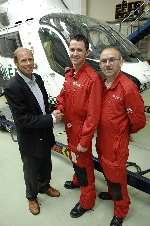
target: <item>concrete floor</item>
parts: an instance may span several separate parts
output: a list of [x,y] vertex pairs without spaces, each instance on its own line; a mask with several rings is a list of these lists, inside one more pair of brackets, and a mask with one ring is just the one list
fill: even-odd
[[[113,213],[112,211],[113,205],[111,201],[104,201],[97,199],[94,209],[86,213],[81,217],[77,219],[71,218],[69,214],[70,211],[79,200],[79,190],[68,191],[63,186],[66,179],[70,179],[73,172],[72,167],[68,159],[61,155],[56,153],[52,154],[53,167],[52,180],[51,185],[60,190],[61,194],[60,198],[49,198],[48,196],[40,194],[38,198],[41,205],[41,213],[37,216],[33,216],[28,210],[28,204],[25,198],[25,189],[22,168],[22,163],[21,161],[17,143],[13,142],[9,133],[0,131],[0,148],[1,152],[0,165],[0,178],[1,182],[0,191],[0,226],[51,226],[49,225],[58,226],[92,226],[109,226]],[[123,224],[125,226],[150,226],[150,215],[149,211],[150,207],[150,195],[135,189],[135,188],[129,186],[129,192],[132,203],[129,213]],[[130,145],[130,156],[129,160],[137,163],[143,170],[149,168],[150,150],[150,138],[149,140],[150,124],[148,120],[147,126],[141,131],[133,137],[133,141]],[[106,184],[102,175],[102,174],[96,171],[95,173],[97,193],[106,190]],[[56,140],[66,144],[66,138],[63,125],[61,124],[55,127]],[[4,102],[3,97],[0,101],[0,108]],[[149,174],[145,175],[150,178]],[[149,121],[149,116],[146,117]]]

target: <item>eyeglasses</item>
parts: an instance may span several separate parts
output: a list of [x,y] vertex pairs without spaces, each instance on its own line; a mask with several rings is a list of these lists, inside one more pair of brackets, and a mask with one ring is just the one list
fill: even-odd
[[117,61],[121,59],[119,58],[110,58],[108,59],[104,59],[100,60],[100,64],[107,64],[107,61],[109,64],[113,64]]

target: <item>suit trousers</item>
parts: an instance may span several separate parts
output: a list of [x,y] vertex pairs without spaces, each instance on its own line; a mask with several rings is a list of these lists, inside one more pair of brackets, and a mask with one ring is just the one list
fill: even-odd
[[51,153],[49,153],[46,157],[40,158],[35,157],[24,154],[21,153],[22,163],[23,161],[23,167],[24,177],[26,188],[26,198],[30,200],[36,199],[39,192],[40,193],[44,193],[48,190],[51,178],[52,165],[51,158]]

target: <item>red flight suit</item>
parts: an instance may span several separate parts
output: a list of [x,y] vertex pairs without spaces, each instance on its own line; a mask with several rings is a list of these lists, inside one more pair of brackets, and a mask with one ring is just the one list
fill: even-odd
[[136,85],[121,72],[119,74],[113,82],[111,87],[108,90],[105,86],[103,93],[103,100],[101,114],[101,118],[100,123],[98,129],[97,145],[97,149],[101,165],[103,169],[108,185],[108,190],[111,194],[114,201],[114,215],[120,218],[124,218],[128,212],[130,201],[128,194],[127,187],[127,179],[126,164],[128,157],[129,153],[128,146],[129,142],[130,134],[136,132],[145,126],[146,122],[146,119],[144,111],[144,103],[142,98]]
[[[95,182],[94,171],[94,167],[92,159],[92,140],[94,133],[99,121],[101,107],[102,87],[101,80],[94,70],[87,64],[84,64],[80,69],[76,75],[74,75],[74,69],[69,69],[65,74],[65,80],[63,88],[60,94],[57,98],[57,109],[61,110],[64,114],[65,127],[67,135],[68,147],[70,154],[70,158],[73,164],[75,174],[73,177],[73,183],[80,185],[80,189],[81,193],[80,198],[80,203],[83,208],[88,209],[92,208],[94,206],[96,197]],[[85,152],[77,152],[77,146],[80,142],[81,147],[82,146],[89,149]]]

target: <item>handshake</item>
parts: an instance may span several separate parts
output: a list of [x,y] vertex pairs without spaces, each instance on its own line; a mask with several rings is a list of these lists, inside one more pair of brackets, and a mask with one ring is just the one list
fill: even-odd
[[56,123],[61,121],[62,119],[64,114],[59,110],[55,110],[52,112],[52,116],[53,115],[55,119],[54,118],[54,122],[56,122]]

